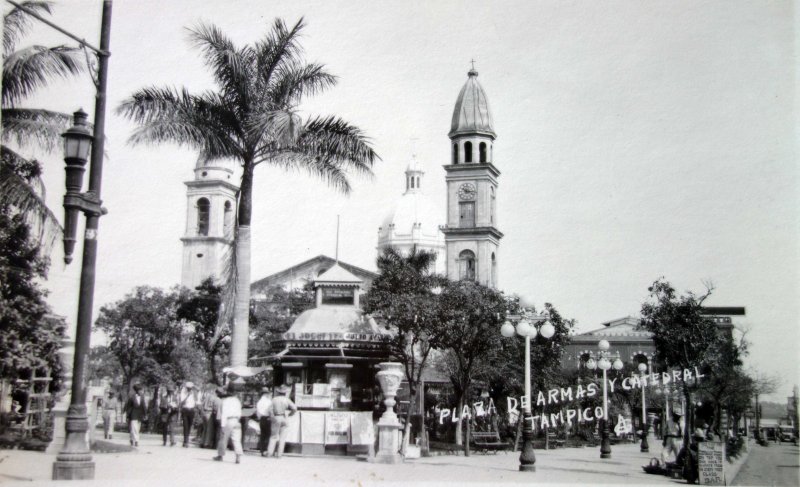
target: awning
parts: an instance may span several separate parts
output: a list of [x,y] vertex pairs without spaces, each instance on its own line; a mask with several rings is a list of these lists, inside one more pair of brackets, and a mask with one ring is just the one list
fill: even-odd
[[241,377],[251,377],[260,373],[268,370],[272,370],[271,366],[258,367],[238,366],[233,367],[227,367],[223,368],[223,373],[228,374],[235,375]]

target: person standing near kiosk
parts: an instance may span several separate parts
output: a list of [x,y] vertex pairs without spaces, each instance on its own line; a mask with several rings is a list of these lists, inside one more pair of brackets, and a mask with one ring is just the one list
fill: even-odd
[[181,398],[180,402],[183,431],[183,447],[188,449],[190,435],[194,420],[195,410],[197,406],[197,393],[192,382],[189,381],[185,383],[184,389],[181,393]]
[[297,409],[296,405],[287,396],[290,391],[290,387],[283,385],[276,389],[277,396],[272,399],[272,415],[271,434],[269,442],[267,456],[274,454],[277,458],[281,458],[284,451],[288,425],[287,418],[287,412],[289,416],[296,414]]

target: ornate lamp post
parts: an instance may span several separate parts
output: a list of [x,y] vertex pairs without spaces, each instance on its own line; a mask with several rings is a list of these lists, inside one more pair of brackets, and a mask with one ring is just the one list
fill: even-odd
[[599,350],[597,363],[593,358],[588,359],[586,364],[587,368],[592,369],[596,367],[601,369],[603,373],[603,416],[601,426],[601,458],[605,459],[611,457],[611,450],[609,433],[608,416],[607,377],[607,371],[613,366],[614,370],[619,370],[623,368],[623,364],[619,357],[618,352],[614,357],[614,363],[611,362],[611,354],[609,350],[610,345],[608,341],[604,340],[599,340],[598,345]]
[[[70,401],[65,423],[66,435],[64,445],[53,464],[53,480],[93,479],[95,466],[86,439],[89,423],[87,418],[85,373],[86,356],[89,350],[90,342],[97,248],[97,234],[100,216],[106,213],[100,198],[105,135],[104,130],[105,120],[112,0],[104,0],[103,5],[99,48],[93,46],[84,40],[42,17],[26,6],[10,0],[5,0],[33,17],[96,53],[98,62],[95,83],[96,90],[93,133],[88,130],[87,114],[80,110],[74,113],[74,125],[64,133],[64,157],[66,165],[66,192],[63,203],[65,211],[64,258],[66,265],[71,262],[76,240],[79,212],[85,213],[86,217],[75,343]],[[88,190],[81,193],[85,166],[91,156]]]
[[[523,315],[519,316],[513,315],[507,315],[508,320],[518,320],[516,326],[510,321],[506,321],[500,328],[501,335],[507,338],[512,337],[516,334],[525,338],[525,371],[524,392],[525,404],[523,410],[523,445],[520,457],[519,471],[535,472],[535,454],[533,448],[534,433],[533,428],[533,421],[531,409],[531,384],[530,361],[530,344],[531,338],[535,338],[538,332],[544,339],[550,339],[555,333],[555,327],[548,320],[547,315]],[[534,324],[543,323],[538,331]]]
[[639,363],[638,369],[642,376],[641,388],[642,390],[642,439],[640,447],[640,452],[649,452],[649,446],[647,437],[649,430],[649,425],[647,420],[646,403],[646,390],[644,378],[648,367],[645,363]]

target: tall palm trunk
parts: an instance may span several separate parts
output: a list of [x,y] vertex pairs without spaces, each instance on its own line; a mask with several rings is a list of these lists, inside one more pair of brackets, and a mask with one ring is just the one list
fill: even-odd
[[250,227],[252,211],[252,186],[253,170],[252,161],[245,161],[239,198],[239,208],[238,229],[236,237],[236,294],[234,304],[234,321],[231,333],[231,366],[247,366],[248,351],[249,324],[251,245]]

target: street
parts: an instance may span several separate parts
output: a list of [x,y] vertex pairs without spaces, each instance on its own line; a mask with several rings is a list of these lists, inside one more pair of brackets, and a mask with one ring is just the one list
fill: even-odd
[[[545,483],[583,485],[674,485],[675,481],[663,476],[645,474],[641,468],[654,454],[640,453],[638,444],[614,445],[611,459],[600,460],[598,448],[561,448],[553,450],[536,450],[537,470],[532,473],[518,471],[519,453],[475,454],[468,458],[460,455],[433,456],[395,465],[371,464],[352,457],[303,457],[288,455],[279,460],[259,457],[255,452],[248,452],[237,466],[230,451],[222,463],[212,462],[215,451],[197,448],[163,447],[157,435],[144,435],[137,452],[93,454],[97,474],[94,481],[70,481],[69,486],[128,485],[166,486],[197,485],[264,485],[344,485],[351,486],[382,485],[436,485]],[[0,455],[0,485],[65,485],[50,480],[54,455],[16,450],[1,450]],[[115,438],[121,445],[128,440]]]
[[732,485],[800,486],[800,447],[787,443],[775,443],[771,442],[769,447],[753,445],[748,459],[741,469]]

